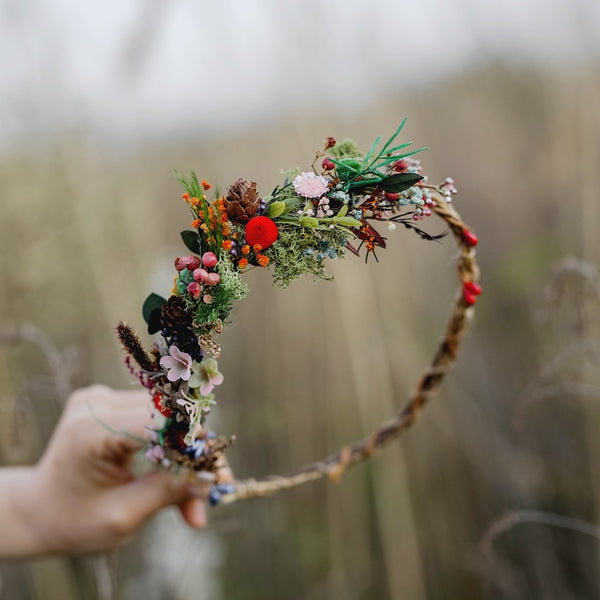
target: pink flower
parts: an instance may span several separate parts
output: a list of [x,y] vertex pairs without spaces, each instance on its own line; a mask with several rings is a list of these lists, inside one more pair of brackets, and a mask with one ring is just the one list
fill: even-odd
[[325,177],[317,175],[312,172],[305,172],[298,175],[293,182],[294,189],[299,196],[307,198],[321,198],[329,189],[328,181]]
[[175,345],[172,345],[169,350],[170,356],[163,356],[160,360],[160,364],[162,367],[167,369],[167,378],[169,381],[174,382],[180,379],[186,381],[190,379],[191,375],[192,357],[188,354],[179,350]]
[[223,376],[218,370],[218,365],[215,359],[210,358],[202,361],[198,366],[199,368],[195,370],[193,377],[189,384],[191,388],[199,388],[200,392],[202,396],[208,396],[212,391],[214,386],[220,385],[223,381]]
[[164,450],[161,446],[157,445],[152,445],[145,453],[145,457],[149,460],[154,463],[158,463],[160,461],[165,458],[165,454]]

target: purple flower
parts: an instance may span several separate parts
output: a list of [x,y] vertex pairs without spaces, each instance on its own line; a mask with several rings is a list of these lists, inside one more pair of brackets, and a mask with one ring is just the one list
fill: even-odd
[[325,177],[317,175],[312,172],[303,172],[296,177],[293,182],[294,189],[299,196],[307,198],[319,198],[329,191],[328,181]]
[[160,365],[167,370],[167,379],[172,382],[174,382],[180,379],[186,381],[190,379],[191,375],[192,357],[188,354],[179,350],[174,344],[169,349],[170,356],[163,356],[160,360]]

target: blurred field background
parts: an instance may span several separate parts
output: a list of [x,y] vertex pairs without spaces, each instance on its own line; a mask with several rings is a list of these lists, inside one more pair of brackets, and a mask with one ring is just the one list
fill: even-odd
[[[256,180],[265,195],[280,181],[279,168],[308,167],[325,136],[352,137],[364,148],[409,116],[403,139],[431,148],[420,157],[432,181],[452,175],[460,192],[454,205],[478,235],[484,292],[457,366],[413,430],[377,458],[348,472],[339,485],[320,481],[274,497],[210,510],[210,528],[200,533],[188,531],[171,512],[162,515],[115,555],[0,565],[0,598],[9,600],[136,599],[420,599],[465,598],[581,599],[600,597],[600,375],[600,241],[600,11],[593,1],[505,3],[487,7],[470,0],[362,3],[357,1],[208,3],[106,2],[100,8],[74,2],[0,1],[0,337],[0,460],[4,465],[33,463],[42,451],[70,388],[97,382],[119,387],[132,386],[112,331],[123,318],[143,332],[141,305],[148,292],[169,293],[173,258],[184,252],[178,234],[190,221],[172,170],[190,171],[224,188],[240,176]],[[444,326],[456,288],[452,239],[430,245],[398,229],[377,264],[350,257],[331,265],[335,283],[299,281],[283,292],[271,285],[268,272],[249,272],[250,297],[237,308],[222,340],[221,370],[226,375],[211,422],[219,432],[238,435],[228,457],[239,478],[286,472],[366,434],[403,405]],[[433,218],[425,225],[436,234],[442,225]]]

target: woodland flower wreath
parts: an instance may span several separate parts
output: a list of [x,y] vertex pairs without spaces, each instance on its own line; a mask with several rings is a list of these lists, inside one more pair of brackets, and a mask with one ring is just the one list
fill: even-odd
[[[146,351],[131,327],[121,322],[116,331],[127,354],[125,363],[152,396],[155,426],[145,456],[162,468],[185,468],[187,472],[211,483],[210,498],[212,504],[267,494],[327,475],[336,480],[349,465],[367,458],[410,426],[455,360],[457,349],[481,290],[474,249],[478,240],[450,205],[456,190],[450,177],[437,185],[431,185],[414,155],[424,149],[410,149],[410,143],[396,143],[404,122],[383,145],[379,137],[364,156],[352,140],[325,139],[324,149],[317,152],[310,171],[288,170],[282,183],[266,196],[260,196],[256,183],[238,179],[224,195],[209,199],[210,184],[192,175],[179,178],[186,192],[182,196],[193,214],[191,228],[180,235],[190,254],[175,258],[174,288],[168,299],[153,293],[144,301],[143,312],[150,334],[157,334],[151,352]],[[406,408],[363,440],[344,448],[340,452],[285,476],[273,476],[263,481],[233,481],[225,462],[224,450],[235,439],[217,435],[207,427],[208,416],[215,403],[215,389],[224,381],[217,364],[221,349],[215,339],[229,319],[233,304],[247,295],[249,289],[242,276],[248,268],[271,268],[275,284],[285,288],[299,276],[310,272],[315,278],[332,279],[326,270],[326,261],[364,252],[366,261],[387,246],[381,226],[392,232],[399,225],[415,232],[425,240],[438,240],[449,232],[433,235],[421,228],[421,222],[435,213],[443,219],[454,236],[460,249],[457,264],[461,286],[445,333],[430,366],[425,369]]]

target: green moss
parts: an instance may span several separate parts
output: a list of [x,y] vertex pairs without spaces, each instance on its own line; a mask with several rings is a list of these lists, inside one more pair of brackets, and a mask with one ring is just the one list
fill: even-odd
[[188,298],[188,304],[191,304],[190,308],[194,316],[195,321],[201,324],[213,324],[219,319],[225,321],[228,317],[232,309],[235,302],[241,300],[248,294],[249,290],[248,286],[241,278],[241,274],[235,267],[225,252],[221,252],[217,266],[217,271],[221,278],[219,283],[214,289],[213,295],[213,300],[211,304],[206,304],[201,301],[195,301]]
[[339,160],[345,158],[363,158],[363,156],[359,149],[357,145],[354,141],[349,139],[345,139],[345,140],[337,144],[331,148],[327,150],[328,154],[331,155],[334,159]]
[[347,236],[347,232],[341,228],[327,229],[315,229],[290,226],[286,227],[282,226],[279,231],[279,239],[264,253],[270,258],[274,281],[278,285],[285,288],[294,280],[306,273],[312,273],[313,277],[329,280],[334,278],[326,272],[324,262],[327,257],[335,258],[343,255]]

